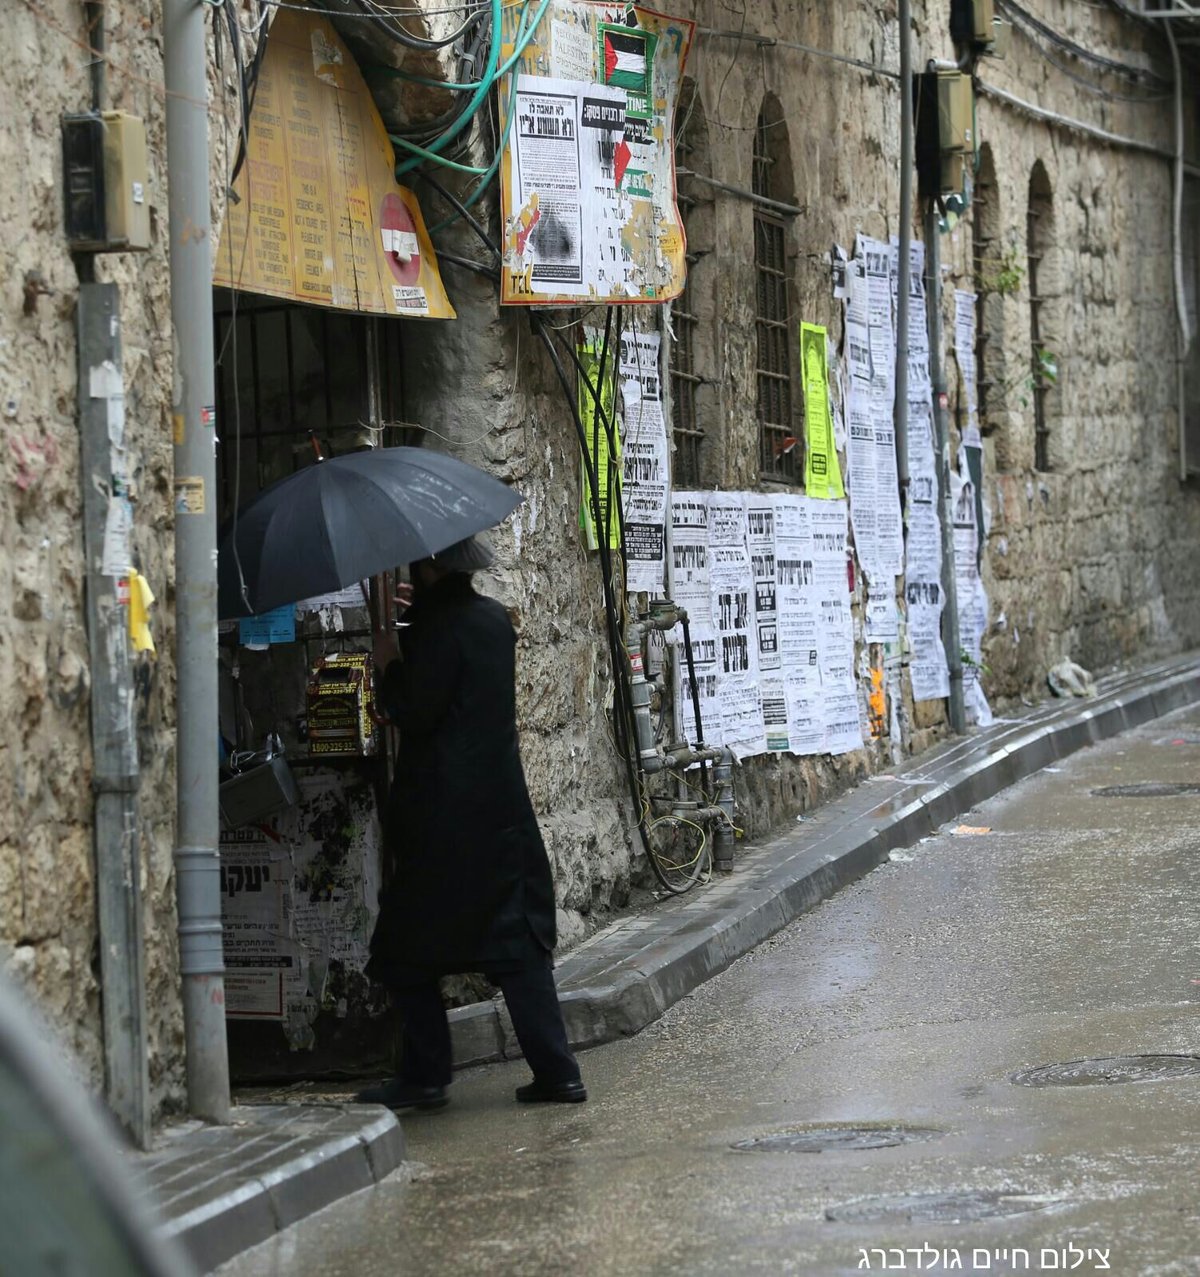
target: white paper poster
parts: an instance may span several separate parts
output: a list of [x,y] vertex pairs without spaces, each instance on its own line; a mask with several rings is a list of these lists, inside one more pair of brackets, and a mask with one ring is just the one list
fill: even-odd
[[631,330],[622,334],[619,367],[624,425],[622,460],[622,492],[625,538],[626,589],[631,592],[645,591],[658,598],[665,590],[665,550],[669,484],[668,436],[662,407],[659,363],[660,333]]
[[941,699],[949,696],[949,676],[941,632],[941,616],[943,607],[941,534],[938,513],[938,491],[924,283],[924,245],[918,241],[912,244],[912,295],[910,303],[909,420],[908,446],[910,479],[907,510],[906,585],[907,626],[911,649],[910,674],[914,701]]

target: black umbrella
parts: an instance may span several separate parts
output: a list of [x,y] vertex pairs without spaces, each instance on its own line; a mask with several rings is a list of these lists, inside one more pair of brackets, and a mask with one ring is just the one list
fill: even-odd
[[291,602],[340,589],[375,574],[432,555],[505,519],[524,498],[492,475],[444,454],[411,446],[368,450],[315,463],[266,489],[237,515],[236,538],[232,527],[221,540],[219,556],[219,616],[224,619],[261,613]]

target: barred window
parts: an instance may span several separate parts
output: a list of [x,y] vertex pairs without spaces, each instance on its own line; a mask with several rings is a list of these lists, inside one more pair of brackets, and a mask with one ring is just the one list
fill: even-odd
[[1055,375],[1053,357],[1047,350],[1048,335],[1045,320],[1046,259],[1053,243],[1053,209],[1051,188],[1045,168],[1039,160],[1035,165],[1030,178],[1027,218],[1027,248],[1029,300],[1031,394],[1034,418],[1034,469],[1045,472],[1051,468],[1048,399]]
[[699,219],[695,215],[702,193],[691,175],[707,168],[706,130],[703,109],[693,80],[684,80],[675,117],[675,157],[678,202],[682,215],[687,245],[687,273],[684,291],[671,307],[672,344],[670,354],[672,432],[674,445],[673,483],[680,488],[699,487],[702,480],[702,456],[705,434],[698,410],[697,391],[702,379],[698,372],[696,328],[698,321],[694,280],[701,253],[696,233]]
[[989,417],[990,410],[1002,407],[1003,388],[996,383],[1003,351],[996,348],[1001,329],[1004,284],[1000,274],[1006,267],[1000,234],[999,197],[991,148],[986,142],[979,149],[979,164],[972,201],[973,213],[972,230],[976,300],[976,368],[978,407],[981,429],[987,434],[995,424]]
[[[795,427],[792,344],[794,327],[790,314],[790,287],[786,221],[768,207],[754,205],[756,296],[756,343],[757,409],[760,443],[760,466],[762,477],[796,483],[801,480],[800,449]],[[752,184],[754,195],[784,203],[790,195],[778,166],[787,153],[787,132],[777,104],[768,99],[760,112],[754,136]]]

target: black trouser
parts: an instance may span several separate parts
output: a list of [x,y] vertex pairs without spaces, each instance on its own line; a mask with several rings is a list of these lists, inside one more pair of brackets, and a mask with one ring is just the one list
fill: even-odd
[[[543,966],[510,973],[496,973],[491,977],[501,988],[519,1044],[536,1080],[550,1084],[580,1079],[580,1069],[569,1047],[551,966]],[[452,1058],[449,1026],[437,979],[392,990],[402,1021],[402,1081],[421,1086],[445,1086],[451,1081]]]

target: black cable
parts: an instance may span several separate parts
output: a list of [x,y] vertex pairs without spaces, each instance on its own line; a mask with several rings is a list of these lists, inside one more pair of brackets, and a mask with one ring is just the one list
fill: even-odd
[[[355,6],[361,15],[376,20],[381,31],[391,39],[407,48],[422,51],[437,51],[453,44],[486,15],[487,10],[481,5],[474,10],[457,30],[448,36],[437,40],[416,36],[399,26],[393,15],[385,11],[381,12],[367,0],[354,0]],[[498,33],[494,33],[494,38],[498,38]]]
[[413,172],[430,186],[469,224],[481,241],[495,257],[498,263],[502,261],[502,254],[499,246],[482,225],[473,215],[464,203],[431,174],[421,168]]
[[[695,673],[692,643],[690,633],[689,619],[685,614],[681,622],[689,680],[691,687],[691,696],[696,737],[695,748],[699,750],[704,749],[702,719],[699,696]],[[701,763],[701,784],[706,797],[708,792],[707,767],[706,763]]]
[[[230,188],[234,185],[245,161],[248,150],[248,128],[252,107],[251,95],[240,41],[241,31],[237,16],[235,0],[224,0],[223,9],[228,27],[231,48],[237,77],[240,107],[239,147],[237,155],[227,183]],[[260,31],[259,44],[261,50],[265,44],[265,31]]]
[[1099,54],[1062,35],[1036,17],[1014,0],[1000,0],[1001,9],[1010,13],[1057,45],[1080,59],[1141,84],[1150,83],[1166,87],[1167,82],[1155,73]]
[[[603,405],[599,383],[602,376],[594,383],[573,345],[557,330],[553,330],[567,352],[595,407],[593,427],[593,450],[598,442],[598,427],[603,426],[609,442],[610,458],[616,457],[616,438],[615,425]],[[618,544],[623,559],[625,550],[625,531],[622,505],[618,500],[617,505],[618,531]],[[606,533],[611,534],[611,521],[606,525]],[[604,540],[607,545],[611,535],[607,535]],[[598,541],[600,524],[597,521]],[[609,312],[616,308],[608,307]]]
[[[626,658],[621,637],[616,631],[617,610],[612,591],[611,558],[607,545],[602,540],[600,546],[607,634],[614,677],[614,729],[619,735],[618,752],[623,759],[640,837],[653,873],[665,890],[674,895],[684,894],[698,880],[694,878],[682,887],[670,881],[664,873],[652,848],[646,822],[630,736],[632,701]],[[547,350],[568,403],[581,448],[581,454],[591,496],[593,520],[599,528],[601,520],[597,469],[587,451],[587,433],[563,361],[547,333],[541,315],[530,310],[530,325]]]
[[477,274],[497,284],[499,283],[499,271],[485,264],[460,256],[434,245],[439,262],[445,261]]

